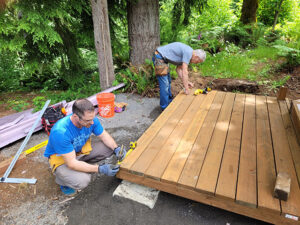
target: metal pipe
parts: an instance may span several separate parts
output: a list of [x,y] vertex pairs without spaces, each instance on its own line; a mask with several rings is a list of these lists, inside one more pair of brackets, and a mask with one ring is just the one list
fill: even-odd
[[12,169],[17,161],[17,160],[24,149],[32,134],[37,125],[41,120],[41,118],[44,113],[50,102],[50,100],[47,100],[42,110],[41,110],[39,115],[34,124],[31,128],[31,129],[27,135],[21,146],[14,157],[13,161],[11,163],[6,171],[4,175],[1,179],[1,182],[4,182],[5,180],[9,175]]

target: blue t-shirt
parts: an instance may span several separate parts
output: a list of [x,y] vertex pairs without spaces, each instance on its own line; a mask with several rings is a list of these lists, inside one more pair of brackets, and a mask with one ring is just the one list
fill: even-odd
[[176,65],[182,65],[183,62],[187,64],[189,64],[192,57],[193,49],[189,46],[185,44],[179,42],[175,42],[167,45],[158,47],[157,50],[168,62],[173,64]]
[[64,154],[72,152],[74,149],[76,152],[80,152],[83,146],[90,137],[93,132],[97,136],[102,134],[104,129],[96,116],[93,121],[95,123],[88,128],[84,127],[80,128],[76,127],[72,122],[69,115],[61,119],[55,124],[51,130],[47,146],[44,155],[45,157],[49,157],[53,154]]

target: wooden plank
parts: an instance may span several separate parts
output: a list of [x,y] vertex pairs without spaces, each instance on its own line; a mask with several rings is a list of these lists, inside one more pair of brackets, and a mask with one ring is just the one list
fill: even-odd
[[229,198],[233,200],[235,199],[236,191],[237,179],[239,159],[241,142],[242,129],[244,113],[244,109],[245,95],[243,94],[237,94],[235,100],[231,119],[228,132],[228,136],[226,141],[226,145],[224,151],[220,173],[217,185],[216,194],[217,196]]
[[196,113],[199,109],[201,105],[201,104],[206,96],[202,95],[194,98],[193,102],[191,104],[177,124],[175,128],[170,135],[168,139],[163,146],[162,146],[160,151],[152,161],[148,168],[147,169],[144,174],[146,176],[152,177],[155,179],[160,179],[166,168],[169,162],[177,148],[181,140],[189,126],[191,124]]
[[291,118],[293,123],[294,129],[295,129],[298,140],[299,145],[300,143],[300,110],[298,108],[300,104],[300,99],[298,100],[296,100],[292,101],[291,112],[290,110],[291,116]]
[[120,167],[126,170],[130,169],[131,167],[134,163],[136,161],[151,142],[156,135],[159,130],[163,127],[168,120],[170,116],[171,115],[177,110],[181,107],[182,102],[185,98],[185,94],[181,93],[176,96],[176,97],[164,111],[144,133],[138,140],[137,142],[137,146],[135,150],[131,152],[131,154],[127,157],[122,162]]
[[278,103],[276,98],[267,97],[267,99],[271,130],[275,159],[276,167],[278,172],[285,172],[290,175],[292,180],[291,185],[291,190],[289,198],[287,202],[281,200],[282,213],[287,214],[295,215],[296,216],[300,216],[300,196],[295,169],[293,163],[292,156],[290,150],[286,132],[283,123]]
[[283,225],[300,225],[300,221],[293,221],[295,220],[285,218],[278,213],[271,212],[263,209],[253,208],[237,204],[233,201],[229,201],[203,192],[198,192],[182,186],[177,186],[171,183],[167,183],[156,180],[149,178],[136,175],[132,174],[127,171],[121,169],[117,175],[118,178],[126,180],[160,190],[166,192],[189,199],[202,203],[223,209],[232,212],[274,224]]
[[177,109],[169,118],[166,124],[162,127],[149,145],[143,153],[141,154],[139,158],[133,165],[130,169],[133,173],[142,174],[144,174],[146,170],[149,166],[154,158],[155,158],[157,154],[162,148],[167,141],[170,135],[175,128],[178,123],[181,119],[184,114],[191,104],[195,96],[191,95],[186,95],[184,100],[181,105]]
[[280,87],[280,88],[277,95],[277,100],[285,100],[287,94],[288,88],[286,87]]
[[272,194],[274,189],[274,182],[276,179],[276,171],[275,167],[273,151],[271,135],[266,99],[266,97],[262,96],[256,96],[256,111],[257,151],[257,189],[258,207],[272,210],[281,212],[280,204],[278,199],[273,198]]
[[252,207],[256,207],[257,203],[256,177],[256,140],[255,111],[255,95],[246,95],[244,117],[243,130],[241,146],[240,160],[238,178],[237,188],[236,201],[242,204],[245,204]]
[[199,132],[199,134],[194,144],[191,152],[188,158],[178,181],[178,184],[191,188],[195,188],[198,178],[199,174],[201,170],[204,158],[210,142],[212,134],[214,130],[217,119],[219,115],[220,110],[225,97],[226,93],[222,92],[217,92],[215,98],[207,116],[206,117],[204,122]]
[[288,109],[288,105],[284,101],[280,101],[279,103],[284,126],[286,130],[289,144],[292,155],[293,160],[296,171],[296,173],[298,181],[298,185],[300,188],[300,146],[297,141],[297,137],[294,128],[293,130],[293,125],[290,117]]
[[189,155],[195,141],[198,135],[198,133],[201,128],[205,118],[210,108],[216,94],[216,92],[209,92],[200,106],[198,111],[193,118],[193,120],[188,128],[185,133],[174,155],[170,161],[161,179],[166,182],[173,182],[177,183],[180,176],[182,170]]
[[212,138],[202,167],[196,187],[196,189],[207,192],[211,193],[215,193],[216,186],[222,158],[228,130],[229,125],[232,112],[235,95],[234,93],[227,93],[224,101],[222,107],[218,120],[216,124]]

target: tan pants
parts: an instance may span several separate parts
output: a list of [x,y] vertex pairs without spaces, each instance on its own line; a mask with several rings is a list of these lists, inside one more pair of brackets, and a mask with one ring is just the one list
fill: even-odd
[[[56,180],[55,180],[57,184],[70,187],[74,189],[82,189],[86,187],[87,187],[91,180],[91,174],[89,173],[72,170],[68,168],[66,164],[64,164],[58,167],[57,167],[54,173],[55,177],[56,175]],[[92,147],[93,149],[89,155],[82,155],[76,156],[77,160],[83,161],[89,163],[96,163],[112,155],[114,152],[100,141],[98,142],[92,142]]]

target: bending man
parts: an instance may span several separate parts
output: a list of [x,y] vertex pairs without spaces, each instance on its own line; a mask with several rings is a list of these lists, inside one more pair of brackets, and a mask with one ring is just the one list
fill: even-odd
[[200,63],[205,61],[206,55],[205,51],[198,49],[194,50],[189,46],[185,44],[179,42],[175,42],[167,45],[158,47],[154,55],[153,60],[155,68],[155,72],[159,83],[160,93],[160,105],[163,111],[167,107],[172,100],[171,85],[171,80],[168,62],[177,66],[176,71],[178,75],[181,79],[183,83],[185,94],[189,94],[189,88],[193,88],[193,83],[189,81],[188,76],[188,63]]
[[[47,147],[45,151],[44,156],[49,158],[50,165],[54,174],[56,177],[56,183],[59,184],[64,194],[72,194],[76,192],[74,189],[82,189],[86,187],[91,180],[91,173],[101,173],[110,176],[115,176],[119,169],[119,166],[108,164],[96,165],[90,164],[98,162],[112,156],[114,154],[118,155],[121,148],[116,143],[112,137],[105,131],[99,121],[95,116],[93,104],[86,99],[75,100],[72,109],[74,113],[61,119],[55,124],[51,130]],[[100,140],[99,142],[91,143],[91,135],[93,132]],[[123,151],[122,158],[126,156],[126,151]]]

